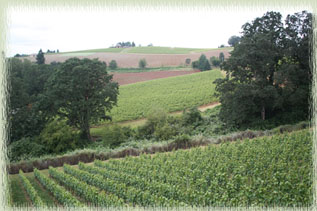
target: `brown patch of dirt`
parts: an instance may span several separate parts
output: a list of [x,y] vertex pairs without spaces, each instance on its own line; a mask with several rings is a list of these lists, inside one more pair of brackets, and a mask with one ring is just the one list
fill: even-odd
[[[218,50],[214,50],[203,52],[195,53],[197,52],[186,54],[143,54],[121,53],[117,53],[101,52],[88,55],[84,56],[76,56],[81,59],[83,58],[87,58],[91,59],[95,58],[99,58],[100,61],[105,61],[108,65],[112,59],[117,61],[118,67],[125,68],[131,68],[138,67],[139,60],[144,58],[147,62],[147,67],[175,66],[184,65],[187,58],[189,58],[193,61],[198,60],[201,54],[205,54],[208,59],[213,56],[219,57],[220,52],[223,52],[226,58],[230,57],[229,51],[224,49],[220,49]],[[45,63],[49,64],[54,61],[59,62],[63,62],[68,59],[74,57],[74,56],[62,56],[62,54],[52,54],[48,55],[45,55]],[[36,56],[32,55],[24,58],[29,59],[34,62],[36,61]]]
[[201,71],[197,70],[193,70],[191,71],[164,71],[146,72],[126,73],[112,73],[113,77],[113,80],[119,83],[119,85],[133,84],[134,83],[151,80],[155,79],[171,77],[176,76],[191,74],[196,73]]

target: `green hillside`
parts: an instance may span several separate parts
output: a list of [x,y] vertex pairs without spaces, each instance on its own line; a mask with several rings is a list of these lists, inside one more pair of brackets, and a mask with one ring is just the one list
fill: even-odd
[[206,104],[213,102],[217,100],[213,95],[214,93],[215,85],[212,83],[215,79],[223,77],[220,71],[215,69],[210,71],[174,77],[159,79],[120,86],[118,100],[118,106],[113,108],[110,112],[114,122],[138,119],[144,117],[146,117],[153,108],[159,108],[164,110],[167,112],[179,111],[183,109]]

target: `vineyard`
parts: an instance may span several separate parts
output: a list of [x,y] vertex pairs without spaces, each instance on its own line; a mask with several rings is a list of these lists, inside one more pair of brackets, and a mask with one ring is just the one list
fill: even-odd
[[[312,138],[308,129],[297,132],[234,142],[229,142],[218,145],[210,145],[189,150],[180,150],[169,153],[158,153],[154,155],[142,155],[138,157],[128,157],[124,159],[116,159],[105,162],[97,160],[92,164],[85,164],[81,163],[76,167],[65,164],[63,168],[51,168],[47,171],[40,171],[35,169],[34,173],[29,173],[27,178],[21,170],[19,177],[11,181],[11,190],[19,178],[27,196],[34,206],[40,206],[46,203],[39,196],[48,191],[55,202],[55,206],[105,206],[109,207],[126,206],[146,207],[161,206],[173,207],[178,206],[301,206],[309,206],[312,202]],[[28,180],[33,177],[41,184],[41,188],[36,190]],[[17,205],[17,196],[12,195],[13,205]]]
[[114,122],[137,119],[145,117],[149,114],[151,108],[159,108],[169,112],[178,111],[183,109],[215,102],[217,98],[213,97],[215,86],[212,82],[218,78],[222,77],[221,71],[217,70],[210,71],[174,77],[154,80],[121,86],[119,87],[118,106],[111,109],[111,115]]

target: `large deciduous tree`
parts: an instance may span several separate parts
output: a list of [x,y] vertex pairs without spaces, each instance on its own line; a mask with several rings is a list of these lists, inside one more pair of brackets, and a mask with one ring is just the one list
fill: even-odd
[[278,114],[285,112],[295,113],[297,117],[302,118],[308,114],[308,107],[310,80],[311,75],[309,67],[309,40],[312,30],[312,18],[310,13],[304,11],[301,13],[297,13],[293,15],[288,15],[285,22],[286,27],[284,27],[281,14],[277,12],[267,12],[264,16],[242,26],[243,31],[240,43],[236,44],[229,59],[223,63],[222,67],[226,72],[226,78],[215,81],[217,94],[222,105],[220,116],[224,121],[231,125],[240,126],[251,122],[256,119],[260,119],[265,120]]
[[95,59],[92,60],[86,59],[71,58],[62,63],[60,67],[52,76],[49,80],[46,90],[45,100],[47,109],[61,117],[66,117],[68,124],[77,128],[81,131],[82,138],[91,141],[90,128],[90,124],[100,120],[110,118],[105,115],[115,104],[116,106],[118,91],[118,83],[112,81],[112,75],[109,75],[106,70],[106,64]]

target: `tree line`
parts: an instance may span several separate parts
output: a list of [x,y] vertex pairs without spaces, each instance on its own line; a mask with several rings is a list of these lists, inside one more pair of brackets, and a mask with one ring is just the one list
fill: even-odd
[[311,89],[312,72],[310,68],[310,63],[312,31],[312,14],[305,11],[291,15],[287,15],[285,22],[282,21],[282,15],[278,12],[268,12],[261,17],[254,19],[251,23],[247,23],[242,26],[242,36],[233,44],[234,48],[230,57],[220,66],[226,73],[226,78],[215,81],[217,94],[221,103],[220,118],[228,125],[235,127],[239,127],[257,122],[263,122],[269,119],[273,119],[290,123],[298,120],[307,119],[309,116],[309,104]]
[[[52,149],[58,147],[50,135],[49,130],[61,131],[66,145],[62,147],[75,148],[74,143],[75,139],[82,140],[77,143],[84,144],[92,140],[89,129],[91,124],[102,119],[112,119],[105,114],[116,104],[118,93],[118,84],[112,81],[112,76],[106,72],[107,64],[96,59],[85,59],[71,58],[62,63],[46,64],[42,63],[38,64],[41,59],[41,55],[37,59],[37,63],[33,63],[26,59],[22,60],[15,58],[8,59],[9,69],[10,98],[9,117],[11,127],[9,140],[11,144],[15,142],[21,141],[26,144],[34,144],[34,152],[43,150],[41,146],[52,146]],[[76,132],[71,128],[76,128]]]

